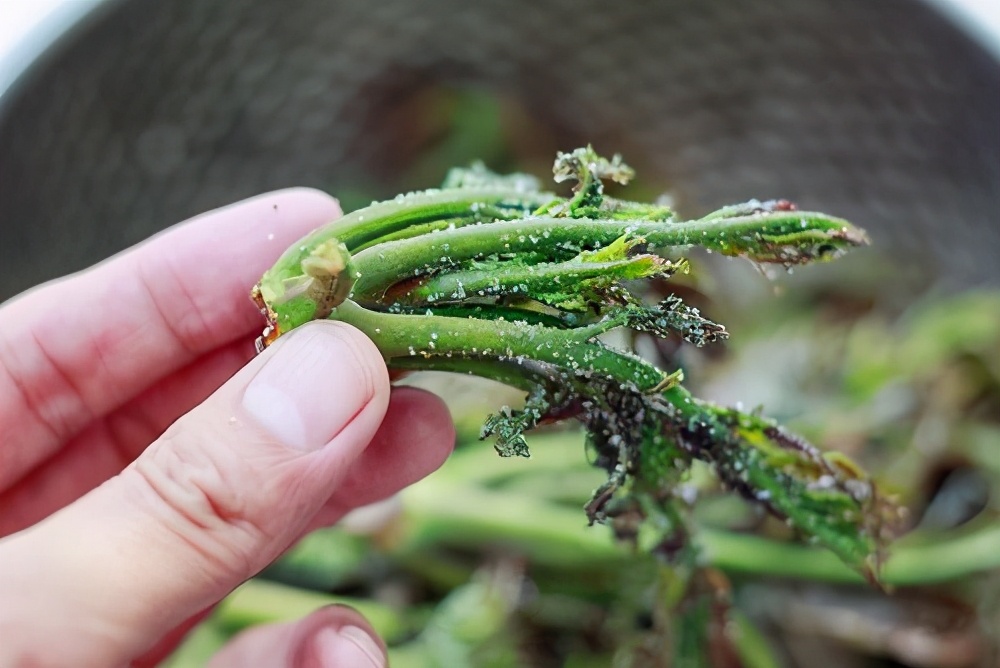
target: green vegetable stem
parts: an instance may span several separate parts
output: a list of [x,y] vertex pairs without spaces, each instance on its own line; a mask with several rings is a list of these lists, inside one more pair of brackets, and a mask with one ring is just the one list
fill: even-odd
[[683,254],[692,247],[787,267],[832,259],[868,242],[865,233],[844,220],[801,210],[783,200],[728,206],[698,220],[682,221],[666,206],[621,200],[605,195],[603,179],[627,184],[634,172],[617,157],[606,160],[589,147],[558,155],[554,169],[556,181],[577,181],[570,198],[544,192],[535,179],[524,175],[498,176],[480,165],[451,171],[443,188],[408,194],[355,211],[312,233],[285,252],[252,293],[268,322],[258,348],[311,319],[328,318],[352,324],[373,339],[391,368],[456,371],[502,381],[528,393],[523,409],[500,409],[483,426],[483,437],[494,437],[501,456],[529,454],[523,433],[540,424],[573,418],[584,424],[591,459],[609,475],[585,508],[591,522],[611,522],[620,538],[636,538],[636,527],[655,517],[658,538],[652,548],[668,558],[677,556],[687,530],[678,485],[696,459],[707,463],[727,487],[785,520],[808,539],[826,547],[871,579],[876,573],[895,510],[857,466],[840,454],[824,453],[760,415],[718,406],[695,398],[683,386],[680,370],[662,370],[628,350],[616,349],[601,340],[602,335],[619,328],[706,345],[727,338],[726,330],[674,295],[651,304],[640,289],[643,281],[668,278],[689,268]]

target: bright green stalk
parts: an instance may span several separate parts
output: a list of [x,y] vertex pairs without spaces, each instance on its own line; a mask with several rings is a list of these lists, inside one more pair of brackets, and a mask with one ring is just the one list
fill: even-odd
[[760,212],[742,217],[691,221],[685,223],[532,217],[459,228],[447,233],[388,242],[371,247],[358,254],[355,259],[358,276],[354,295],[372,295],[379,299],[395,283],[418,276],[429,275],[442,268],[495,255],[538,253],[555,260],[569,258],[583,250],[601,248],[624,236],[644,239],[652,248],[665,252],[677,252],[695,245],[730,256],[745,256],[755,261],[794,264],[833,259],[852,247],[865,243],[865,234],[845,221],[815,212]]
[[407,229],[420,229],[418,225],[467,217],[483,222],[525,216],[535,208],[552,199],[554,195],[534,191],[485,186],[480,187],[431,190],[401,195],[391,200],[380,202],[347,214],[325,227],[316,230],[290,249],[279,261],[288,260],[286,267],[291,269],[307,255],[309,249],[332,238],[336,239],[353,251],[362,246]]
[[[508,546],[536,563],[561,568],[588,567],[633,558],[632,554],[611,543],[604,531],[582,531],[577,511],[540,500],[454,483],[411,487],[403,493],[406,531],[394,551],[418,551],[423,547],[440,544],[471,548],[487,543]],[[777,577],[834,583],[860,583],[865,579],[830,552],[792,543],[708,527],[696,527],[693,534],[701,562],[732,574]],[[977,528],[934,537],[916,535],[897,542],[882,568],[880,582],[888,586],[917,586],[939,584],[1000,569],[1000,526],[984,525]]]
[[226,630],[233,632],[253,625],[301,619],[319,608],[330,605],[346,605],[358,610],[388,643],[404,637],[414,629],[414,623],[391,607],[364,599],[330,595],[301,589],[259,579],[253,579],[243,584],[222,601],[214,613],[213,620]]
[[495,297],[501,295],[529,295],[544,302],[565,308],[572,302],[575,310],[586,310],[583,291],[590,285],[597,287],[612,285],[622,280],[636,280],[661,275],[669,275],[673,265],[651,254],[599,262],[571,260],[565,262],[524,265],[508,262],[484,263],[474,268],[432,276],[415,288],[397,299],[397,303],[409,306],[460,302],[470,297]]
[[436,369],[435,360],[463,357],[525,363],[532,360],[542,362],[570,373],[600,373],[628,379],[641,388],[652,388],[666,381],[669,375],[636,357],[625,355],[592,341],[599,335],[614,327],[614,321],[599,322],[585,327],[569,329],[557,329],[515,321],[482,320],[431,315],[406,315],[373,311],[361,307],[352,301],[346,301],[331,314],[329,318],[349,322],[374,340],[389,364],[399,358],[418,357],[428,360],[423,368]]

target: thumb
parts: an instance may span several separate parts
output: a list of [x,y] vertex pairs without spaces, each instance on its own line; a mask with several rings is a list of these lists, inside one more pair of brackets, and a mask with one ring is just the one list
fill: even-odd
[[[117,665],[141,654],[164,633],[215,602],[278,556],[306,527],[374,435],[384,415],[389,397],[389,382],[384,364],[375,346],[358,331],[341,323],[317,322],[288,334],[248,365],[201,405],[180,419],[121,474],[36,526],[0,542],[0,635],[17,638],[37,665]],[[11,647],[0,649],[0,665]]]

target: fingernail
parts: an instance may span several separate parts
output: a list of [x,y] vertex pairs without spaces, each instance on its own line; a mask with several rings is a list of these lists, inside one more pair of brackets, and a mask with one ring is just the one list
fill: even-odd
[[369,668],[383,668],[387,665],[382,650],[373,638],[361,628],[354,626],[345,626],[338,629],[323,628],[314,637],[314,647],[320,663],[324,668],[342,668],[346,667]]
[[370,400],[372,392],[371,373],[362,367],[362,362],[346,338],[349,334],[342,332],[334,323],[316,323],[287,334],[279,340],[271,357],[251,381],[244,392],[242,405],[247,414],[275,438],[289,447],[305,451],[317,450],[333,439]]

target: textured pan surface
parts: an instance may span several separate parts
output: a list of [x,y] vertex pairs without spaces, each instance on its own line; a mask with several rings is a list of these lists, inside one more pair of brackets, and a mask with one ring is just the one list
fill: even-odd
[[917,0],[813,0],[596,2],[592,0],[465,2],[457,0],[313,0],[290,3],[258,0],[117,0],[101,9],[29,71],[0,109],[0,299],[38,282],[85,266],[191,214],[272,188],[306,184],[335,192],[340,184],[367,181],[390,195],[419,153],[423,90],[490,90],[539,128],[553,145],[516,147],[537,155],[591,140],[603,151],[620,151],[639,167],[646,183],[669,184],[686,214],[749,198],[781,196],[849,218],[870,229],[881,247],[894,246],[905,264],[927,258],[919,272],[949,272],[967,283],[1000,283],[1000,64]]

